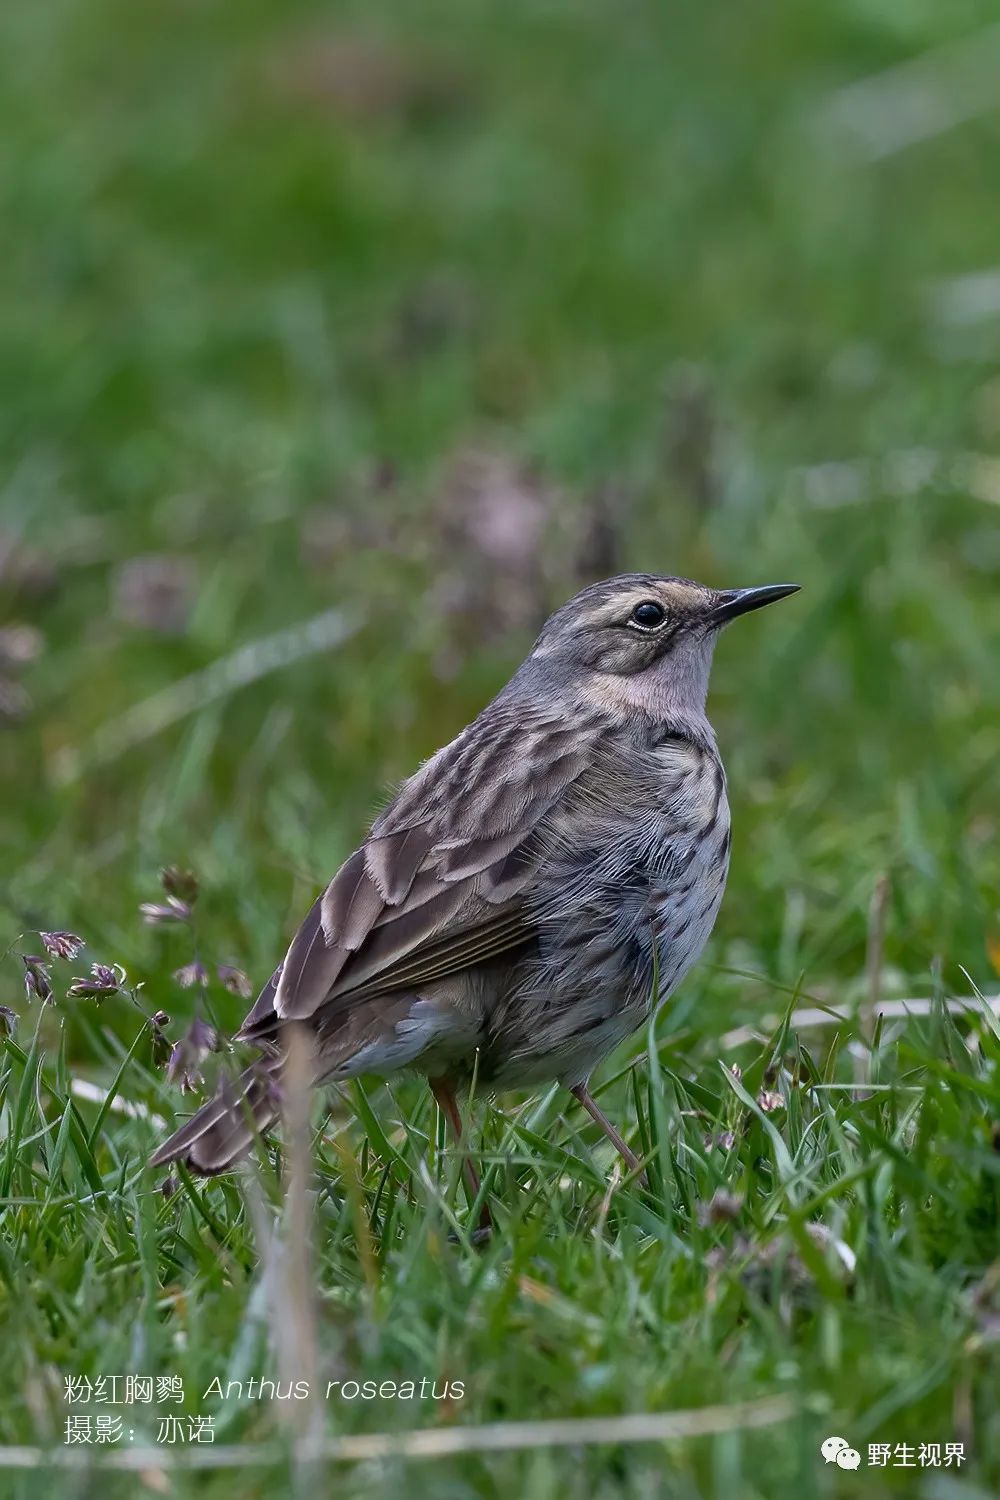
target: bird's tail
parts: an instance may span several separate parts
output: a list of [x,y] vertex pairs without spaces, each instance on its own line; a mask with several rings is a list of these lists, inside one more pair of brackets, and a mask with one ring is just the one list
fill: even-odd
[[278,1080],[282,1057],[275,1055],[258,1059],[235,1080],[223,1079],[214,1098],[204,1105],[157,1149],[150,1161],[151,1166],[158,1167],[174,1161],[183,1161],[192,1171],[205,1176],[221,1173],[235,1165],[261,1133],[276,1119],[281,1109]]

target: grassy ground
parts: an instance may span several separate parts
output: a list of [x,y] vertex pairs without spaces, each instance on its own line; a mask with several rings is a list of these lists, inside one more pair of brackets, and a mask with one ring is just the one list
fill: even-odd
[[[18,1013],[0,1068],[0,1327],[6,1359],[0,1439],[60,1450],[68,1412],[124,1415],[116,1456],[157,1437],[154,1411],[215,1415],[218,1446],[290,1443],[296,1404],[205,1396],[212,1380],[282,1375],[314,1347],[315,1380],[432,1381],[424,1396],[321,1401],[328,1433],[462,1432],[490,1423],[723,1407],[719,1432],[652,1443],[607,1442],[347,1464],[321,1481],[347,1495],[698,1496],[907,1493],[971,1500],[999,1484],[998,1029],[975,992],[994,993],[999,945],[1000,339],[996,295],[1000,121],[979,79],[997,50],[994,4],[770,3],[752,8],[554,4],[365,6],[13,0],[1,13],[0,513],[2,849],[0,1003]],[[82,1080],[172,1121],[192,1104],[163,1073],[149,1016],[176,1042],[196,1010],[231,1028],[245,1005],[214,980],[204,996],[171,977],[195,956],[265,978],[320,881],[344,858],[388,787],[467,720],[516,665],[543,613],[583,579],[632,565],[686,573],[723,586],[798,578],[802,595],[729,631],[719,652],[711,702],[730,776],[736,844],[729,893],[708,955],[654,1027],[601,1072],[602,1102],[650,1164],[649,1192],[615,1179],[606,1147],[559,1094],[478,1102],[475,1127],[501,1232],[487,1249],[471,1248],[458,1164],[417,1084],[338,1095],[318,1128],[315,1191],[284,1199],[288,1162],[165,1196],[142,1163],[159,1130],[70,1093]],[[262,1466],[181,1476],[151,1459],[140,1474],[0,1471],[0,1495],[275,1495],[322,1482],[280,1455]],[[183,1404],[66,1406],[63,1378],[138,1373],[182,1377]],[[73,965],[52,960],[56,1005],[23,998],[18,955],[39,952],[38,928],[77,930],[90,946]],[[138,912],[169,862],[193,867],[202,882],[193,924],[144,926]],[[965,1443],[963,1470],[868,1466],[875,1444]],[[123,965],[131,995],[65,998],[91,960]],[[871,990],[935,1001],[928,1014],[865,1029]],[[863,1455],[855,1474],[821,1463],[820,1441],[842,1433]],[[768,1426],[743,1431],[737,1404],[773,1397]],[[787,1023],[790,1011],[846,1006],[841,1024]],[[302,1327],[304,1279],[320,1288]]]

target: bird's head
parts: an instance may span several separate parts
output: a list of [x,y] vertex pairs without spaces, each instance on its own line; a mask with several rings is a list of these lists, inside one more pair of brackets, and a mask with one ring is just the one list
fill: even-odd
[[685,712],[703,711],[714,644],[722,628],[737,617],[798,591],[798,584],[779,584],[729,590],[716,590],[686,579],[648,574],[624,574],[584,588],[548,619],[526,663],[549,678],[581,686],[590,697],[606,694],[608,701],[660,713],[665,701]]

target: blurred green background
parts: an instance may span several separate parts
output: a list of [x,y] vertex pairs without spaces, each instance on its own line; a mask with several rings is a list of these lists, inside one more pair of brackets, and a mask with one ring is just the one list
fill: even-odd
[[[990,4],[703,7],[561,4],[370,6],[62,3],[6,6],[0,23],[3,255],[0,265],[0,583],[7,630],[3,926],[83,924],[125,963],[144,963],[132,898],[166,858],[194,862],[230,925],[232,950],[263,974],[314,883],[335,867],[391,784],[466,722],[518,662],[545,612],[581,582],[619,568],[652,567],[728,586],[795,577],[807,587],[795,604],[730,633],[719,652],[713,703],[736,803],[735,869],[714,956],[746,961],[784,982],[849,983],[859,966],[869,888],[877,869],[897,869],[888,951],[909,983],[924,982],[934,956],[989,981],[986,940],[1000,897],[996,832],[1000,607],[1000,197],[995,190],[999,113],[973,90],[977,69],[1000,55]],[[197,684],[174,722],[134,738],[127,715],[181,677],[335,606],[351,638],[208,703]]]
[[[360,5],[201,0],[9,0],[0,13],[0,716],[1,949],[35,927],[77,929],[179,1023],[194,1005],[169,974],[190,956],[185,937],[142,927],[137,910],[169,861],[197,870],[214,953],[264,980],[317,886],[345,856],[393,784],[460,728],[508,678],[547,612],[580,584],[621,568],[676,572],[723,587],[797,579],[803,594],[729,632],[719,648],[710,705],[730,777],[735,852],[729,892],[709,953],[664,1024],[703,1035],[780,1009],[788,990],[849,1004],[863,992],[869,903],[879,875],[891,877],[882,973],[884,995],[923,995],[995,989],[1000,950],[1000,191],[1000,7],[984,0],[831,0],[690,6],[568,0]],[[84,1072],[100,1055],[70,1009],[71,1049]],[[20,1008],[18,963],[10,957],[0,1000]],[[105,1006],[100,1021],[130,1037],[133,1019]],[[220,993],[215,1011],[235,1023],[243,1002]]]

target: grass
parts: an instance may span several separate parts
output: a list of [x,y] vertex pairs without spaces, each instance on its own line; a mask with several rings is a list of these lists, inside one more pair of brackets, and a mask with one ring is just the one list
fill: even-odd
[[[0,1331],[7,1360],[0,1442],[66,1453],[64,1376],[179,1375],[185,1400],[117,1407],[135,1436],[107,1447],[109,1459],[157,1437],[153,1411],[210,1415],[246,1466],[188,1473],[151,1460],[141,1473],[0,1470],[0,1495],[268,1495],[327,1484],[353,1496],[918,1494],[972,1500],[1000,1484],[997,1418],[998,1035],[991,1008],[1000,943],[998,810],[1000,342],[989,286],[1000,226],[993,180],[1000,122],[989,101],[900,145],[897,68],[916,58],[942,88],[991,47],[995,6],[768,5],[750,10],[545,5],[283,6],[13,0],[0,15],[0,194],[10,242],[0,265],[0,593],[11,628],[0,639],[1,771],[0,1002],[18,1014],[0,1062]],[[595,572],[658,566],[724,586],[796,578],[804,593],[726,633],[710,702],[730,777],[735,843],[729,890],[708,954],[654,1025],[595,1078],[603,1106],[649,1163],[649,1189],[620,1179],[592,1124],[558,1091],[477,1101],[473,1132],[501,1233],[475,1249],[460,1169],[425,1090],[411,1081],[335,1094],[312,1116],[314,1177],[279,1147],[244,1178],[182,1182],[169,1200],[143,1162],[161,1129],[78,1093],[82,1081],[170,1121],[194,1102],[165,1077],[150,1016],[174,1043],[197,1010],[231,1031],[245,1004],[221,985],[181,990],[172,975],[196,956],[265,978],[318,885],[351,849],[387,789],[470,718],[514,668],[544,612]],[[212,1381],[286,1374],[312,1358],[317,1381],[432,1382],[425,1396],[321,1401],[329,1440],[429,1431],[460,1451],[310,1461],[289,1403],[204,1396]],[[836,1431],[856,1445],[964,1441],[963,1470],[824,1466],[818,1444]],[[89,942],[74,966],[52,961],[56,1005],[23,998],[18,955],[65,927]],[[137,913],[169,863],[193,867],[202,883],[192,922],[146,927]],[[484,1426],[574,1419],[593,1429],[546,1429],[544,1445],[485,1449]],[[92,960],[123,965],[128,988],[98,1003],[65,991]],[[603,1418],[700,1412],[637,1442]],[[872,992],[932,1005],[869,1026]],[[836,1024],[795,1019],[817,1005],[843,1009]]]

